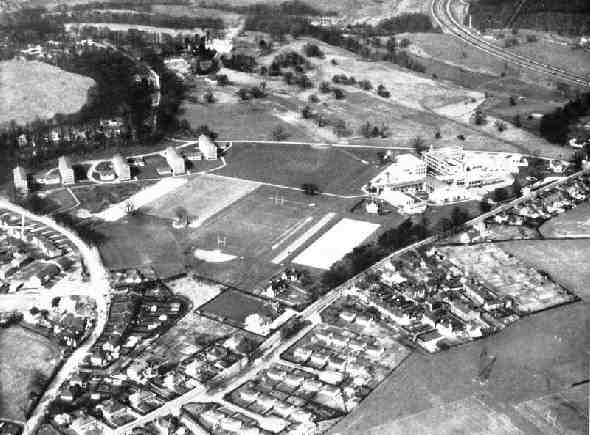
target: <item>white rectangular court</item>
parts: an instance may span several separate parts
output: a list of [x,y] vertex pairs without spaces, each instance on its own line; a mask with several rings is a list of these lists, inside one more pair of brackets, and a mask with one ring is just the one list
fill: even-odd
[[340,260],[365,240],[378,229],[380,225],[367,222],[344,218],[341,220],[315,242],[293,260],[294,263],[315,268],[327,270],[336,262]]

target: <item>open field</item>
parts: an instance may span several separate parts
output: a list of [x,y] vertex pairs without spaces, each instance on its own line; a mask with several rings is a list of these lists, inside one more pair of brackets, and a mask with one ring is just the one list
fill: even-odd
[[24,420],[25,414],[29,406],[29,395],[32,390],[39,388],[35,381],[40,378],[47,380],[55,368],[60,358],[60,352],[58,347],[44,337],[19,327],[11,327],[6,329],[0,329],[0,419],[5,418],[17,420]]
[[141,216],[131,217],[119,223],[112,223],[98,224],[95,229],[106,237],[106,241],[98,247],[107,268],[112,270],[145,266],[152,266],[163,279],[184,272],[184,264],[180,249],[171,231],[171,227],[154,218]]
[[516,408],[522,416],[533,423],[539,430],[548,435],[587,433],[589,425],[588,416],[588,385],[587,382],[563,391],[540,398],[524,402],[516,406]]
[[[414,352],[354,411],[335,425],[328,433],[332,435],[341,434],[352,435],[390,433],[383,429],[391,422],[450,403],[476,397],[495,412],[508,415],[513,425],[526,434],[539,434],[535,426],[518,416],[512,405],[560,391],[588,377],[588,359],[586,349],[588,329],[587,322],[588,304],[576,303],[524,318],[496,335],[433,355]],[[482,385],[475,379],[479,373],[482,349],[497,357],[488,382]],[[465,433],[481,433],[474,430]],[[504,416],[500,421],[506,422]]]
[[503,250],[510,253],[525,263],[547,273],[558,283],[569,289],[584,300],[590,300],[590,269],[589,265],[590,251],[590,239],[582,239],[578,240],[535,240],[504,242],[500,244]]
[[304,251],[293,260],[294,263],[325,270],[329,269],[333,264],[341,259],[376,231],[379,225],[366,222],[348,219],[342,219]]
[[[315,8],[325,11],[335,12],[346,22],[368,22],[375,23],[385,18],[405,13],[423,12],[428,15],[430,2],[429,0],[335,0],[325,0],[320,3],[310,0],[303,0],[303,2]],[[235,6],[243,6],[258,3],[258,0],[227,0],[223,3]],[[201,3],[204,5],[214,5],[216,2],[212,0],[207,0]],[[278,4],[283,2],[283,0],[270,0],[265,3]]]
[[269,302],[264,300],[242,292],[230,289],[225,291],[215,298],[201,307],[200,311],[205,314],[211,315],[215,318],[219,318],[229,320],[230,324],[238,324],[242,325],[247,316],[257,313],[262,316],[267,316],[270,318],[275,318],[275,312],[270,306]]
[[423,412],[375,427],[368,431],[366,435],[376,435],[384,433],[391,435],[436,434],[445,435],[468,435],[472,434],[485,435],[515,435],[524,434],[511,421],[506,415],[493,410],[480,400],[471,397],[459,401],[432,408]]
[[47,205],[42,211],[42,213],[46,214],[58,212],[64,210],[69,209],[76,206],[77,202],[68,189],[64,188],[55,190],[43,196]]
[[223,286],[219,284],[191,278],[192,277],[183,277],[173,281],[167,282],[167,286],[176,294],[183,296],[189,300],[190,300],[193,309],[197,308],[204,304],[218,295],[223,290]]
[[[268,101],[254,100],[255,101],[225,103],[221,102],[210,105],[185,101],[183,105],[184,114],[180,117],[189,121],[194,129],[202,125],[209,125],[219,134],[219,138],[223,140],[241,139],[250,140],[271,139],[271,132],[276,126],[281,126],[292,140],[310,141],[314,139],[305,129],[289,124],[280,118],[280,113],[287,110],[279,104],[272,104]],[[214,93],[219,92],[215,88]]]
[[138,183],[130,182],[125,183],[98,185],[91,185],[75,187],[72,190],[80,202],[80,207],[86,209],[92,213],[97,213],[102,211],[108,207],[121,202],[127,199],[154,182],[142,182]]
[[584,75],[590,79],[590,53],[581,49],[573,49],[567,46],[551,42],[544,39],[539,39],[538,41],[529,43],[521,43],[511,48],[511,50],[519,54],[536,59],[536,60],[546,64],[555,65],[577,74]]
[[539,230],[544,237],[548,238],[571,237],[586,237],[590,238],[590,202],[588,201],[579,205],[575,208],[564,213],[550,220],[541,226]]
[[216,172],[218,174],[250,180],[298,188],[305,183],[315,183],[322,192],[326,192],[345,195],[361,195],[361,187],[378,173],[378,169],[371,165],[365,164],[358,159],[338,149],[328,147],[318,148],[302,145],[258,144],[235,143],[227,156],[228,166]]
[[36,61],[26,61],[13,60],[0,62],[0,125],[13,120],[18,124],[22,124],[32,121],[36,118],[47,119],[53,117],[56,113],[67,114],[77,112],[86,102],[88,90],[94,85],[94,81],[90,78],[67,72],[48,64]]
[[203,175],[188,179],[187,183],[170,193],[154,201],[144,208],[147,213],[166,219],[175,219],[177,208],[182,208],[192,217],[196,218],[197,222],[201,223],[257,188],[259,184],[251,182],[231,179],[209,175]]

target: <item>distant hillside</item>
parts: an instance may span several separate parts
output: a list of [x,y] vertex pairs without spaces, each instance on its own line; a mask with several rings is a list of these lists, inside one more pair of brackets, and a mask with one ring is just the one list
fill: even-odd
[[471,12],[474,25],[480,29],[491,28],[500,28],[507,27],[514,18],[511,27],[526,28],[558,32],[575,35],[590,33],[590,1],[586,0],[527,0],[523,2],[519,0],[471,0]]

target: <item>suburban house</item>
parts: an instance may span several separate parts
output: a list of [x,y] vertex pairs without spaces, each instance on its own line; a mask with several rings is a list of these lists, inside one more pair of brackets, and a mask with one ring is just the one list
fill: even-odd
[[207,135],[201,134],[198,139],[198,146],[199,150],[202,154],[205,160],[216,160],[218,157],[218,150],[217,146]]
[[120,181],[125,181],[131,179],[131,174],[130,167],[126,159],[122,158],[121,154],[116,154],[112,160],[113,167],[116,174]]
[[13,179],[15,188],[23,193],[27,193],[29,189],[28,181],[26,172],[22,166],[18,166],[13,169]]
[[166,160],[171,169],[173,175],[182,175],[186,173],[186,163],[183,157],[179,155],[175,148],[170,146],[164,152]]
[[70,158],[66,156],[61,156],[58,160],[58,169],[61,177],[62,185],[70,185],[75,183],[75,177],[74,172]]

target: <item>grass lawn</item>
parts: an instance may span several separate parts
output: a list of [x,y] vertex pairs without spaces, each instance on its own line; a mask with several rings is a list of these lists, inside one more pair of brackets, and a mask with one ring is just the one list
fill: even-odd
[[94,81],[90,78],[64,71],[54,66],[38,61],[9,60],[0,63],[0,96],[0,125],[15,119],[18,125],[32,121],[36,118],[49,119],[57,113],[67,114],[77,112],[86,102],[88,90],[94,85]]
[[98,247],[106,267],[113,270],[136,267],[149,266],[153,267],[162,278],[173,276],[184,272],[184,264],[182,254],[178,244],[171,231],[171,227],[155,218],[140,215],[135,217],[130,217],[125,221],[110,224],[106,223],[98,225],[94,228],[108,239]]
[[589,265],[590,251],[590,239],[581,239],[579,240],[536,240],[501,242],[501,248],[533,267],[546,272],[557,282],[583,299],[590,301],[590,269]]
[[550,220],[541,226],[539,230],[543,236],[547,238],[560,237],[586,237],[590,238],[590,201],[587,201],[568,211]]
[[42,375],[45,379],[49,378],[54,370],[60,358],[60,349],[46,338],[20,327],[12,327],[5,329],[0,329],[0,419],[5,418],[23,421],[29,406],[29,396],[35,378]]
[[224,292],[206,304],[201,307],[200,311],[206,314],[210,314],[217,318],[228,319],[230,323],[242,325],[246,317],[252,314],[257,313],[263,316],[267,316],[272,318],[276,317],[275,312],[270,306],[269,302],[251,295],[243,293],[239,291],[230,289]]
[[97,213],[107,208],[113,204],[117,204],[154,182],[126,182],[124,183],[97,185],[90,185],[72,188],[74,193],[80,202],[80,207],[88,210],[92,213]]
[[46,208],[41,212],[44,214],[55,213],[55,212],[73,207],[77,204],[76,200],[68,190],[64,188],[65,189],[59,189],[45,195],[45,199],[47,204]]
[[339,149],[331,148],[316,148],[309,146],[295,145],[255,144],[235,143],[227,156],[228,166],[216,172],[222,175],[298,188],[305,183],[312,183],[317,184],[321,191],[344,195],[357,195],[361,194],[360,188],[374,176],[378,173],[378,169],[371,165],[365,164],[355,157]]
[[[524,401],[540,397],[563,389],[588,378],[587,335],[587,304],[575,303],[524,318],[498,334],[433,355],[414,352],[356,409],[327,432],[328,434],[367,435],[409,433],[386,430],[389,425],[400,427],[399,420],[424,412],[426,416],[436,412],[436,408],[462,400],[478,398],[490,409],[504,415],[503,420],[509,418],[512,425],[526,433],[539,433],[531,423],[519,418],[511,418],[515,413],[513,406]],[[497,358],[487,383],[481,385],[476,379],[480,370],[480,356],[484,348]],[[419,430],[412,433],[436,433],[451,434],[492,433],[477,431],[474,422],[465,421],[467,426],[456,427],[446,426],[451,430],[444,431],[437,427],[434,431]]]
[[193,308],[197,308],[204,304],[218,295],[223,289],[222,285],[202,280],[197,280],[190,277],[183,277],[167,283],[167,286],[175,293],[183,296],[190,300]]

